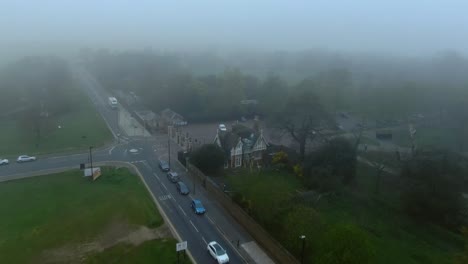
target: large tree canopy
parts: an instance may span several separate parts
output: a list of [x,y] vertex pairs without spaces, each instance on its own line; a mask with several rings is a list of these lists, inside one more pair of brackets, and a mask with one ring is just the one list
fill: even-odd
[[206,144],[192,152],[190,156],[190,160],[192,164],[193,164],[202,171],[207,174],[214,173],[221,169],[224,163],[224,154],[223,150],[214,144]]
[[437,150],[419,151],[414,158],[406,163],[402,171],[402,177],[405,181],[405,187],[402,197],[404,208],[407,213],[416,219],[423,221],[429,221],[455,228],[465,221],[465,202],[462,196],[463,176],[466,171],[463,166],[465,162],[463,158],[453,153]]

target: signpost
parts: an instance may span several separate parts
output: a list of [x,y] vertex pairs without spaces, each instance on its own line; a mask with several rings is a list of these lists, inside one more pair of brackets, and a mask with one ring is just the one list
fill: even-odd
[[183,250],[185,251],[187,248],[187,241],[184,241],[176,244],[177,258],[178,264],[179,262],[179,252]]

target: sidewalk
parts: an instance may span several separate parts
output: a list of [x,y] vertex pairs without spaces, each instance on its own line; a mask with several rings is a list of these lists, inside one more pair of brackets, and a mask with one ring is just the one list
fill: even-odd
[[137,136],[142,137],[151,137],[151,135],[145,128],[142,124],[141,124],[133,117],[131,115],[127,110],[122,107],[120,107],[118,111],[118,120],[119,126],[124,132],[127,136],[133,137]]

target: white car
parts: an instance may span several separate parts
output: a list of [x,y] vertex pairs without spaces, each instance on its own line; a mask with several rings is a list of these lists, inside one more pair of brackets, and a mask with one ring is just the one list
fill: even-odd
[[219,130],[222,131],[227,131],[227,129],[225,125],[224,124],[220,124],[219,126]]
[[207,245],[207,249],[209,253],[219,264],[228,263],[229,263],[229,258],[225,250],[215,241],[212,241]]
[[32,156],[22,155],[18,157],[17,162],[24,162],[35,161],[36,159],[36,157]]
[[9,160],[7,159],[1,159],[0,157],[0,165],[5,165],[9,164]]

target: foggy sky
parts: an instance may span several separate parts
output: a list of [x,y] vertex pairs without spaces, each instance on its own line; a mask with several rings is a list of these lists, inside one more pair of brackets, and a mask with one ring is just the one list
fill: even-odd
[[441,50],[453,49],[468,54],[468,1],[443,0],[331,0],[327,1],[263,0],[179,0],[168,1],[76,0],[0,0],[0,54],[75,49],[82,47],[119,49],[153,47],[158,49],[243,48],[265,50],[286,50],[325,49],[349,52],[389,53],[407,55],[431,54]]

